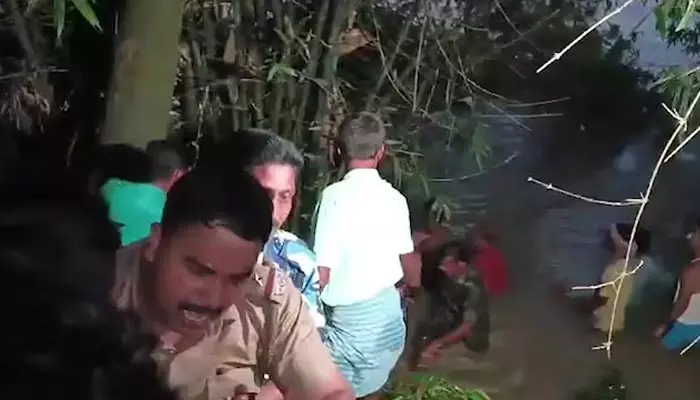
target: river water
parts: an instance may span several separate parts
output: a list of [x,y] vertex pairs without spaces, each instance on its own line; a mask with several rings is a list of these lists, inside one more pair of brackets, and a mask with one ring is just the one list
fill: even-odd
[[[494,348],[486,361],[474,361],[473,355],[461,356],[453,353],[438,371],[471,386],[487,387],[494,399],[556,400],[571,398],[572,389],[588,383],[605,358],[590,348],[604,339],[587,333],[585,325],[565,303],[564,297],[552,297],[549,287],[596,284],[609,256],[602,244],[609,224],[633,219],[638,208],[605,206],[567,196],[528,181],[530,177],[585,197],[613,201],[637,198],[645,191],[659,152],[651,131],[643,133],[617,153],[592,163],[579,153],[596,143],[566,142],[553,149],[542,146],[547,135],[562,134],[552,131],[550,121],[518,121],[505,117],[492,117],[485,121],[489,129],[493,153],[490,158],[492,168],[480,174],[474,162],[446,147],[433,149],[428,158],[444,160],[432,167],[436,190],[454,197],[459,207],[454,223],[467,227],[484,218],[496,228],[512,274],[513,293],[494,303]],[[642,221],[652,233],[652,254],[669,271],[676,271],[689,258],[684,242],[684,224],[689,216],[700,216],[700,142],[692,142],[681,155],[663,166]],[[700,365],[697,353],[679,358],[670,356],[656,347],[648,334],[638,338],[620,341],[613,350],[613,361],[627,376],[631,399],[691,400],[700,398],[700,384],[696,378]],[[637,42],[640,66],[657,69],[673,64],[690,65],[693,61],[678,48],[667,48],[655,35],[653,15],[645,19],[654,4],[638,2],[612,20],[628,32],[635,26],[641,33]],[[470,359],[471,366],[463,367],[459,357]],[[573,291],[568,296],[590,295],[584,291]],[[484,362],[488,367],[473,366]]]

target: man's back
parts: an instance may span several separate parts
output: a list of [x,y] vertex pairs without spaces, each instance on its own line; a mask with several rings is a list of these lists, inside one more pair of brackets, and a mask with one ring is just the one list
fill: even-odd
[[330,305],[348,304],[370,298],[384,289],[392,286],[400,280],[403,275],[399,255],[409,253],[414,249],[410,233],[410,224],[406,199],[386,181],[381,178],[375,169],[355,169],[347,173],[343,180],[331,185],[324,190],[319,208],[314,244],[318,265],[331,267],[332,277],[322,296],[323,301]]
[[679,278],[679,283],[676,292],[676,300],[677,300],[680,290],[681,285],[685,287],[687,293],[692,293],[689,298],[687,307],[677,320],[680,322],[690,324],[700,324],[700,262],[695,261],[683,269]]

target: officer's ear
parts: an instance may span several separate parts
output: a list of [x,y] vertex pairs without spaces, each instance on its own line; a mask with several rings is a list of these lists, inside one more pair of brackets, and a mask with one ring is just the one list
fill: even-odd
[[154,261],[156,252],[161,240],[162,234],[162,230],[160,224],[155,223],[151,225],[151,232],[146,245],[144,253],[144,256],[147,261],[152,262]]

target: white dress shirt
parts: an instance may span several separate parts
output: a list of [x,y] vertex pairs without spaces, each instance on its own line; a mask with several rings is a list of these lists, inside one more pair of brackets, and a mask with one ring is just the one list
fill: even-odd
[[326,267],[330,269],[329,281],[321,294],[321,301],[330,306],[347,305],[372,298],[384,289],[394,286],[404,275],[399,256],[413,252],[408,206],[405,197],[388,182],[382,179],[376,169],[354,169],[347,173],[343,179],[325,188],[317,206],[316,225],[314,235],[314,249],[319,267]]

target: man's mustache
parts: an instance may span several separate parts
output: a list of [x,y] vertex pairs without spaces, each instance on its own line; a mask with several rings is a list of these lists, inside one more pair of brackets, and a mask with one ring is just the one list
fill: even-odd
[[213,317],[218,317],[224,312],[224,308],[212,308],[195,304],[193,303],[184,302],[179,305],[179,308],[182,310],[192,311],[201,314],[207,314]]

